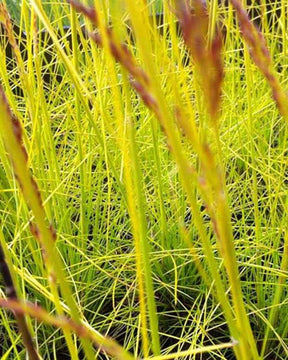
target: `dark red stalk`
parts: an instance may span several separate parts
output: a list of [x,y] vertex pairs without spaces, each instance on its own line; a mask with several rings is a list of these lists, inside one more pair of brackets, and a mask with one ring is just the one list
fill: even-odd
[[[95,336],[94,332],[87,327],[80,324],[65,316],[53,316],[40,306],[26,302],[20,301],[16,299],[12,299],[6,300],[0,297],[0,307],[5,308],[11,311],[20,316],[27,314],[41,322],[51,325],[58,328],[65,329],[71,331],[81,338],[90,340],[95,345],[99,348],[100,351],[109,354],[112,358],[120,360],[135,360],[135,358],[127,352],[116,342],[111,338],[107,336],[98,339],[99,335]],[[30,358],[33,360],[35,358]]]
[[[27,326],[24,314],[17,312],[13,312],[20,332],[22,336],[22,340],[26,348],[29,355],[29,360],[41,360],[36,350],[33,342],[32,337]],[[5,257],[2,246],[0,244],[0,271],[2,275],[5,284],[7,299],[14,301],[19,301],[13,281],[10,270],[5,259]]]

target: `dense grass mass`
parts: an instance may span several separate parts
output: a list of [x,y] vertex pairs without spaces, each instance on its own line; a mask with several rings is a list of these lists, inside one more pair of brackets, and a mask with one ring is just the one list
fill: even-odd
[[[0,286],[0,359],[25,359],[27,352],[30,359],[131,359],[135,358],[178,359],[284,360],[288,358],[287,294],[288,290],[288,188],[287,136],[288,100],[285,91],[288,87],[288,4],[286,0],[247,1],[246,7],[252,22],[246,21],[238,1],[232,0],[230,5],[208,1],[206,10],[201,1],[147,1],[141,0],[81,1],[82,5],[95,6],[95,12],[74,2],[29,0],[16,1],[4,0],[0,8],[1,34],[0,47],[0,153],[0,265],[2,271]],[[21,31],[13,34],[12,23]]]

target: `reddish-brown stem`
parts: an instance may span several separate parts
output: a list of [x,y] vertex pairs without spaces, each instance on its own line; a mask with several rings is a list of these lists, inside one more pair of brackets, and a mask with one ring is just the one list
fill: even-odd
[[[25,346],[29,355],[29,360],[41,360],[36,350],[33,342],[32,337],[27,326],[24,314],[18,312],[14,312],[14,315],[17,322],[18,328],[22,336],[22,339]],[[0,244],[0,271],[2,275],[5,284],[6,290],[6,294],[9,300],[19,301],[10,270],[6,261],[2,246]]]

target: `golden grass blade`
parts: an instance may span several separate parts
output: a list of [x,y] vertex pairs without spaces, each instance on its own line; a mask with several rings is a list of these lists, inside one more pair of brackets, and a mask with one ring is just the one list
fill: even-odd
[[217,345],[205,346],[201,348],[198,348],[185,351],[177,352],[158,356],[150,357],[143,360],[167,360],[174,359],[182,357],[186,357],[190,356],[209,352],[210,353],[215,352],[213,351],[221,350],[234,347],[237,343],[236,341],[233,341],[229,342]]

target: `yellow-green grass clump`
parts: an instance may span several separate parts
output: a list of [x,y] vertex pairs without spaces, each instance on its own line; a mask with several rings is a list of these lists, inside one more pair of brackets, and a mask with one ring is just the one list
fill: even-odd
[[161,2],[137,0],[109,1],[58,1],[23,0],[16,20],[10,17],[5,0],[1,5],[0,120],[1,139],[0,150],[0,260],[3,282],[0,295],[2,340],[0,352],[4,359],[22,359],[26,351],[30,359],[129,359],[133,358],[170,359],[285,359],[287,355],[287,264],[287,48],[288,6],[284,0],[265,0],[260,4],[231,0],[229,5],[212,2],[178,0]]

